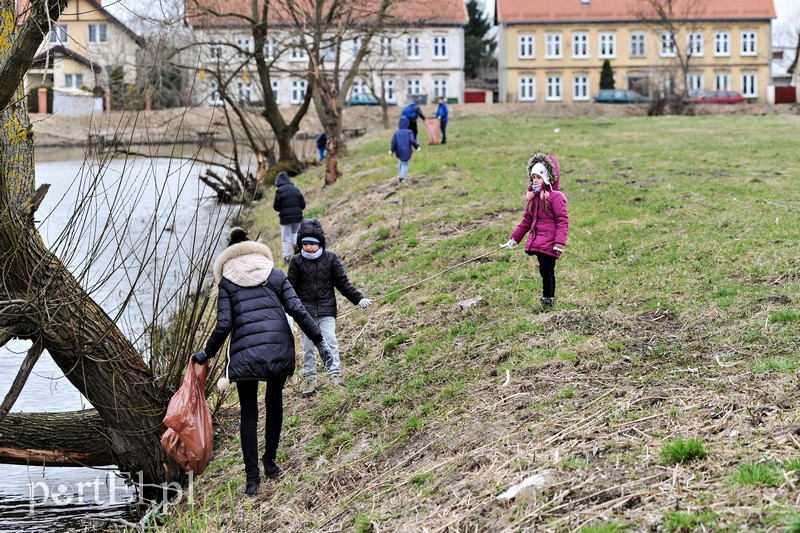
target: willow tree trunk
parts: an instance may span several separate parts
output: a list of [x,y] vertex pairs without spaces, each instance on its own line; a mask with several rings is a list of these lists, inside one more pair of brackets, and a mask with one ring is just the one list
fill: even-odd
[[[12,83],[18,88],[14,98],[0,103],[0,258],[0,328],[17,337],[39,340],[66,377],[95,408],[104,423],[100,433],[106,441],[113,461],[123,472],[136,473],[147,483],[171,482],[180,478],[183,471],[164,451],[159,439],[164,429],[162,421],[169,398],[167,392],[155,384],[148,366],[106,313],[95,303],[63,264],[46,247],[34,224],[33,215],[35,209],[33,137],[20,85],[24,70],[17,79],[2,78],[3,84]],[[0,30],[0,70],[4,71],[22,38]],[[92,425],[85,425],[87,440],[94,441],[97,431]],[[9,13],[8,0],[2,0],[0,10],[4,16]],[[29,50],[31,57],[38,44],[32,41],[33,51]],[[76,454],[82,450],[67,450]]]

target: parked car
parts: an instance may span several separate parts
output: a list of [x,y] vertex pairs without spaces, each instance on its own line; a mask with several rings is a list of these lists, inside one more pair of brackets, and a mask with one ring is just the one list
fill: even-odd
[[643,103],[650,102],[651,99],[633,90],[613,89],[606,89],[598,91],[593,100],[598,103],[615,103],[619,104],[632,103]]
[[[370,93],[357,93],[346,99],[345,104],[347,106],[376,106],[380,103],[378,99]],[[397,104],[393,102],[387,102],[387,105],[393,106]]]
[[691,100],[695,103],[712,103],[727,104],[742,103],[745,99],[742,93],[735,91],[707,91]]

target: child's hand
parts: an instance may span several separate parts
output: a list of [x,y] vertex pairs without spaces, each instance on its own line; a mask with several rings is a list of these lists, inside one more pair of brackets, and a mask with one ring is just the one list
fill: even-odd
[[416,150],[417,152],[421,151],[421,147],[417,147]]
[[392,150],[389,150],[388,153],[391,157],[393,154]]
[[500,245],[500,248],[512,249],[518,245],[518,243],[512,239],[510,239],[504,244]]
[[364,309],[372,305],[372,300],[365,298],[364,298],[359,301],[358,306],[362,309]]
[[554,252],[562,253],[566,250],[560,245],[556,244],[553,247]]

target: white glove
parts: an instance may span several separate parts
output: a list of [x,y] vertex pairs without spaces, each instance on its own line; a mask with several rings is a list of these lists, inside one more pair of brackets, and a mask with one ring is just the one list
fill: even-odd
[[518,243],[512,239],[510,239],[504,244],[500,245],[500,248],[512,249],[518,245]]
[[417,147],[416,150],[417,152],[421,151],[421,147]]
[[393,153],[390,149],[388,152],[388,153],[390,156],[394,154]]
[[363,298],[359,301],[358,306],[362,309],[364,309],[372,305],[373,301],[369,299],[365,298]]

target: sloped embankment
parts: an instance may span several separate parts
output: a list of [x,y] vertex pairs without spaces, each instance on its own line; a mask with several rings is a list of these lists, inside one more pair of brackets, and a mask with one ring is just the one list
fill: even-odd
[[[797,368],[796,338],[798,333],[796,239],[798,162],[789,156],[797,117],[725,117],[540,120],[496,117],[453,121],[448,146],[427,147],[413,157],[409,184],[396,185],[395,161],[384,155],[388,139],[374,133],[351,151],[341,182],[320,191],[321,177],[313,173],[297,179],[309,199],[307,214],[320,217],[356,285],[372,298],[390,294],[364,313],[342,300],[339,336],[347,382],[344,388],[325,387],[309,400],[289,388],[285,394],[286,415],[279,460],[286,473],[280,481],[265,483],[255,500],[244,499],[235,404],[222,414],[214,462],[194,487],[195,506],[170,515],[170,526],[233,531],[469,531],[662,530],[666,531],[771,529],[799,523],[793,507],[798,497]],[[526,181],[521,170],[529,153],[540,146],[560,156],[572,223],[568,252],[558,264],[558,308],[544,314],[537,309],[541,284],[534,261],[521,252],[497,249],[520,218]],[[277,243],[277,219],[266,204],[257,211],[255,224]],[[458,301],[481,295],[487,304],[459,311]],[[501,501],[496,496],[529,478],[532,485]],[[421,280],[493,250],[489,255],[407,289]],[[746,137],[762,150],[744,153],[735,139]],[[728,138],[712,138],[707,132],[724,130]]]

